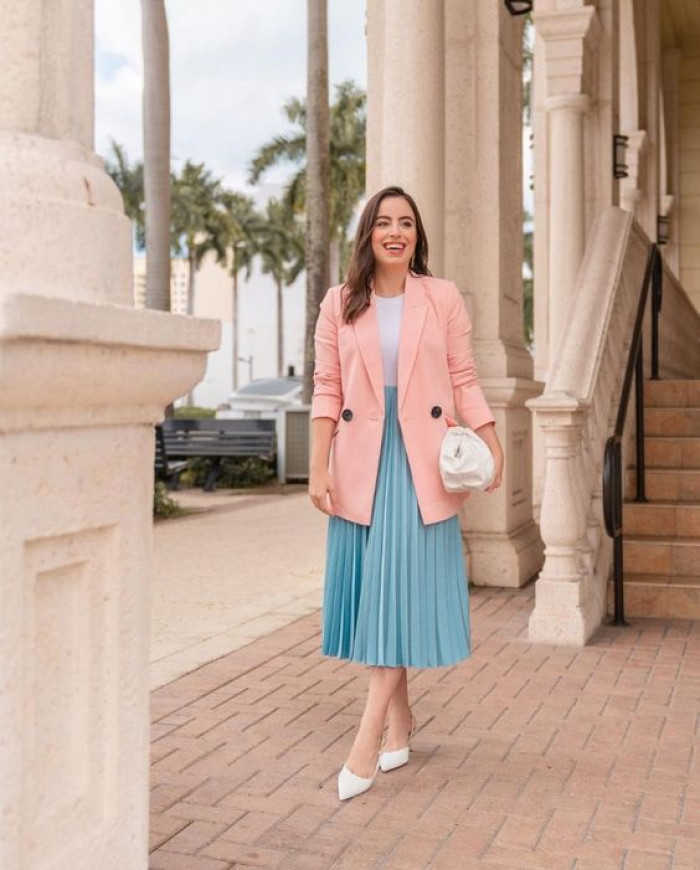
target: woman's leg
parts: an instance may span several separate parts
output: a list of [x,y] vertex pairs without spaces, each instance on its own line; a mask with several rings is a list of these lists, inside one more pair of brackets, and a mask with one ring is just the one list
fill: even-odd
[[407,737],[410,733],[412,722],[408,691],[407,672],[406,667],[400,668],[401,674],[387,710],[387,721],[388,731],[384,751],[392,751],[407,746]]
[[367,778],[374,775],[383,731],[389,705],[401,678],[402,668],[370,666],[369,688],[366,704],[350,754],[347,759],[346,764],[350,771],[358,776]]

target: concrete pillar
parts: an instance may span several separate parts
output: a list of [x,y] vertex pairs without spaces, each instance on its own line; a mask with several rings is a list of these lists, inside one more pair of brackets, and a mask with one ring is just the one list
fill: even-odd
[[[583,121],[590,104],[589,96],[582,94],[557,94],[548,98],[546,104],[550,127],[549,141],[550,163],[550,257],[549,261],[550,319],[549,331],[552,336],[562,336],[573,296],[575,283],[585,246],[584,132]],[[556,353],[556,343],[552,349]]]
[[646,132],[642,130],[636,130],[626,134],[628,138],[625,159],[628,175],[620,181],[620,206],[635,215],[642,197],[642,191],[639,185],[643,182],[644,172],[644,158],[646,139]]
[[546,93],[545,106],[549,123],[547,146],[549,169],[546,181],[549,194],[549,212],[547,221],[549,256],[548,260],[549,322],[550,352],[556,353],[556,337],[560,336],[573,295],[574,286],[583,255],[586,231],[586,205],[584,147],[584,117],[590,108],[589,83],[591,60],[590,54],[600,28],[595,8],[590,5],[536,12],[534,20],[545,56]]
[[[535,216],[534,239],[535,305],[535,377],[547,381],[554,361],[585,248],[587,234],[597,209],[611,199],[599,177],[605,175],[608,187],[612,187],[611,135],[600,134],[600,129],[610,130],[611,101],[606,91],[602,106],[598,106],[593,85],[605,63],[594,55],[602,27],[597,9],[581,0],[574,0],[564,7],[552,0],[538,0],[533,17],[536,33],[533,90],[533,123],[535,139]],[[534,515],[538,519],[544,486],[545,442],[543,433],[537,429],[533,433],[533,493]],[[605,2],[606,22],[613,16]],[[608,51],[604,60],[610,67]]]
[[431,271],[438,276],[444,273],[444,142],[445,108],[443,96],[445,83],[444,50],[444,0],[368,0],[367,10],[368,66],[368,137],[367,190],[369,194],[389,184],[400,184],[415,198],[425,225],[429,241],[429,263]]
[[145,870],[148,862],[148,578],[152,523],[154,423],[161,418],[164,405],[202,378],[207,352],[218,345],[218,323],[132,309],[131,235],[119,194],[93,150],[93,10],[91,0],[0,0],[0,42],[3,46],[3,86],[0,91],[0,423],[0,552],[2,601],[0,631],[0,866],[5,870]]
[[471,581],[480,585],[519,586],[534,576],[542,566],[543,548],[532,513],[531,418],[523,402],[540,393],[542,386],[533,380],[533,360],[524,343],[522,280],[523,227],[522,190],[522,21],[509,15],[503,4],[484,0],[445,0],[445,227],[446,237],[445,274],[461,287],[472,318],[474,346],[481,382],[497,420],[497,428],[507,456],[503,486],[496,497],[469,499],[461,516]]

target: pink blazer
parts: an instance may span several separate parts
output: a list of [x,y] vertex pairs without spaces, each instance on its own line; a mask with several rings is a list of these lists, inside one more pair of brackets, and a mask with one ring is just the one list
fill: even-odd
[[[472,353],[471,323],[460,293],[454,282],[410,273],[406,277],[404,307],[398,354],[397,410],[422,520],[427,525],[456,515],[469,493],[450,494],[444,490],[439,470],[439,453],[446,428],[456,415],[473,430],[495,420],[481,389]],[[368,309],[350,326],[342,320],[343,284],[329,288],[323,300],[315,329],[315,366],[311,418],[330,417],[337,423],[331,446],[330,469],[337,490],[335,515],[361,524],[370,525],[381,447],[385,406],[383,368],[374,296]]]

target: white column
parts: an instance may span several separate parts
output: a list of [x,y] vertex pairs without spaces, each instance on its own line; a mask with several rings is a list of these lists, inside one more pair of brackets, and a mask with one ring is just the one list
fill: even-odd
[[469,498],[461,514],[470,580],[479,585],[520,586],[536,575],[542,565],[543,547],[532,513],[531,415],[523,403],[540,392],[542,385],[533,381],[533,363],[524,341],[522,270],[523,232],[522,180],[522,20],[509,14],[503,4],[485,0],[445,0],[445,276],[455,281],[462,291],[472,318],[474,347],[479,374],[507,457],[502,486],[496,496]]
[[163,406],[202,378],[207,351],[217,347],[219,324],[134,309],[130,227],[119,194],[93,150],[93,8],[91,0],[0,0],[0,43],[3,47],[3,86],[0,97],[0,523],[1,588],[0,635],[0,866],[4,870],[145,870],[148,863],[148,580],[152,525],[154,423],[162,418]]
[[[550,165],[550,252],[549,267],[550,307],[550,336],[562,335],[584,249],[585,239],[584,140],[583,120],[590,103],[588,96],[583,94],[559,94],[548,98],[546,104],[550,124],[549,141]],[[552,350],[556,353],[556,342]]]
[[422,215],[429,241],[429,264],[433,274],[442,275],[444,267],[444,124],[444,0],[369,0],[367,10],[367,33],[370,56],[368,67],[368,140],[367,193],[371,194],[385,185],[400,184],[415,198]]
[[[533,18],[536,32],[533,87],[535,148],[535,217],[534,240],[535,281],[535,375],[545,382],[551,372],[585,247],[587,228],[602,198],[597,173],[608,172],[612,183],[611,140],[606,148],[600,139],[595,121],[591,121],[591,102],[599,96],[592,91],[597,65],[594,51],[602,30],[597,9],[581,0],[573,0],[563,8],[552,0],[538,0]],[[533,494],[535,517],[539,514],[544,484],[545,446],[544,434],[536,427],[533,436]]]
[[646,141],[646,132],[642,130],[636,130],[626,134],[628,139],[625,151],[625,160],[628,175],[620,180],[620,207],[635,215],[642,197],[642,191],[640,187],[644,179],[644,157]]

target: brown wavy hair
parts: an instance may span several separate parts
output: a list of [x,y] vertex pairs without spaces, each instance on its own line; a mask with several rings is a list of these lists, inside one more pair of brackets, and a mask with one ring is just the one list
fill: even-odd
[[428,241],[420,214],[414,199],[399,186],[390,186],[382,189],[373,195],[366,204],[360,217],[356,233],[346,281],[343,288],[344,292],[343,317],[346,323],[353,323],[370,305],[371,284],[375,269],[375,259],[371,243],[372,232],[383,200],[390,197],[402,197],[409,203],[415,216],[417,236],[416,246],[409,268],[415,274],[432,275],[427,266],[428,258]]

